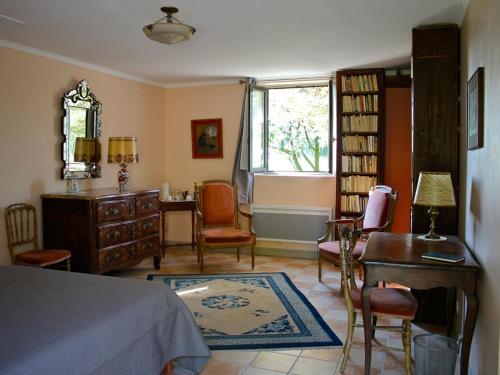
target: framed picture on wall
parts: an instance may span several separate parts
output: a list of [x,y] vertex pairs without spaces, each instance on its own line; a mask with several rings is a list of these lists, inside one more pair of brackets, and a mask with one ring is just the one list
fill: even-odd
[[467,147],[469,151],[483,147],[484,127],[484,120],[483,116],[484,112],[484,67],[479,67],[468,82],[467,88],[468,92],[467,101]]
[[222,118],[217,118],[215,119],[208,119],[192,120],[191,123],[192,147],[192,158],[223,158]]

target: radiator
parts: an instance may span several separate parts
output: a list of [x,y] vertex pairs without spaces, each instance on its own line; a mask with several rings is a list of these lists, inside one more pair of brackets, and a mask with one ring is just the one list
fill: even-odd
[[316,243],[317,239],[324,235],[326,228],[325,221],[331,220],[333,210],[329,207],[310,207],[296,206],[266,205],[252,204],[252,212],[254,216],[254,226],[258,240],[305,243]]

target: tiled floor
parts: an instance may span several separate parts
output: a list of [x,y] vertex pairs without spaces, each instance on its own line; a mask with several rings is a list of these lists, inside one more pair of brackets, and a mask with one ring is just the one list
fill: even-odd
[[[213,356],[201,374],[205,375],[281,375],[285,374],[312,375],[334,374],[341,357],[342,348],[334,349],[272,351],[212,351]],[[340,269],[325,264],[322,284],[317,280],[317,261],[287,258],[256,256],[256,266],[254,272],[286,272],[294,283],[305,295],[339,337],[344,342],[347,325],[347,315],[344,301],[339,292],[340,278]],[[120,272],[120,276],[143,278],[150,273],[179,274],[195,274],[199,272],[195,254],[187,247],[175,248],[171,247],[162,261],[160,270],[155,272],[149,259],[131,270]],[[237,264],[235,254],[210,252],[205,257],[205,273],[251,272],[250,257],[242,254],[241,261]],[[373,349],[371,374],[380,375],[395,375],[404,374],[403,353]],[[364,366],[364,349],[362,345],[353,345],[345,375],[362,374]],[[378,331],[376,335],[380,343],[401,347],[401,334]],[[355,341],[363,342],[363,329],[355,329]],[[379,324],[400,324],[400,320],[379,319]],[[414,335],[422,332],[418,327],[412,326]]]

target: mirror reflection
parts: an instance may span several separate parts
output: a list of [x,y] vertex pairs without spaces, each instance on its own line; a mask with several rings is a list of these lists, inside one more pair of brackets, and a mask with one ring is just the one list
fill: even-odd
[[64,165],[61,172],[62,179],[79,178],[95,178],[101,176],[99,164],[101,154],[99,138],[101,131],[101,104],[91,91],[86,81],[84,80],[79,83],[77,87],[64,95],[63,100],[64,115],[63,120],[63,129],[64,139],[62,145],[62,156]]

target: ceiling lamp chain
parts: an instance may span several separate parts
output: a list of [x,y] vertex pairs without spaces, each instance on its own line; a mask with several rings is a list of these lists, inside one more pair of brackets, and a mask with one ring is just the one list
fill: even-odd
[[166,13],[166,16],[153,23],[143,27],[143,31],[147,37],[154,41],[170,45],[182,42],[191,38],[196,31],[194,27],[184,24],[172,15],[178,12],[178,8],[169,6],[160,8],[162,12]]

